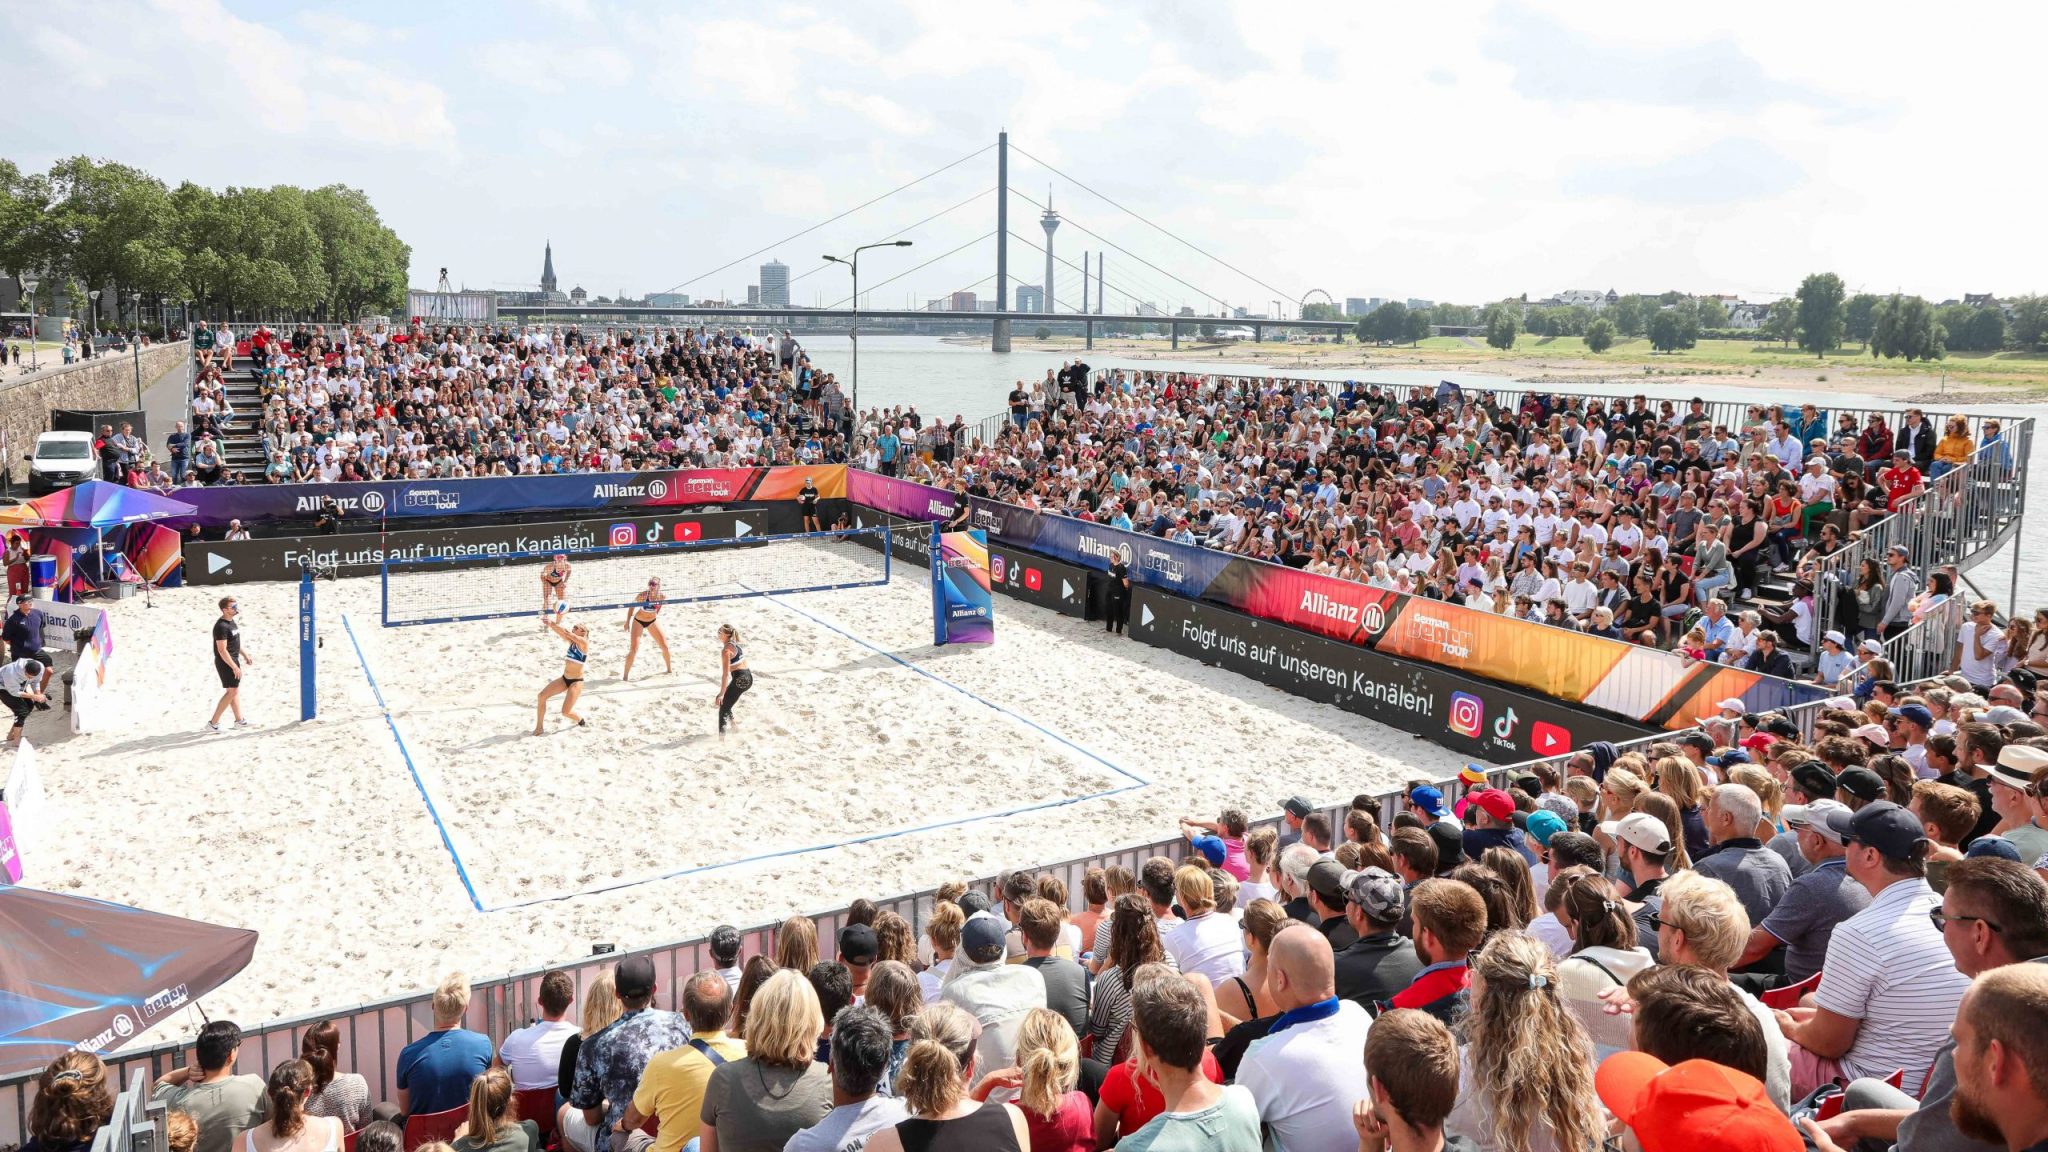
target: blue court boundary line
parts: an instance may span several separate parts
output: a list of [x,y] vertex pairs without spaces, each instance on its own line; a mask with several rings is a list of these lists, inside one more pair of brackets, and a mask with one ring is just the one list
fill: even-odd
[[401,733],[375,681],[346,614],[342,619],[381,711],[476,911],[488,913],[522,908],[768,861],[829,851],[1086,802],[1148,787],[1153,781],[1127,769],[1024,716],[999,705],[822,618],[779,599],[776,593],[756,593],[763,599],[773,603],[1003,715],[1127,779],[1131,783],[1086,794],[1054,798],[1022,806],[972,814],[915,826],[888,830],[844,840],[788,848],[629,879],[610,884],[543,895],[487,906],[480,901],[460,856],[412,760]]
[[415,765],[408,748],[357,639],[348,616],[344,612],[342,621],[383,718],[396,743],[398,750],[452,861],[473,908],[480,912],[490,911],[483,904],[430,794]]

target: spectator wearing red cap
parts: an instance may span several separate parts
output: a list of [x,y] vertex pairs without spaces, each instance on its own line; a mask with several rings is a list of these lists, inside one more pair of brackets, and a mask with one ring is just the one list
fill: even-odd
[[1470,794],[1463,814],[1466,822],[1461,841],[1464,854],[1471,859],[1479,859],[1489,847],[1507,847],[1518,853],[1533,867],[1537,860],[1524,835],[1512,822],[1517,807],[1512,797],[1504,790],[1484,788]]
[[1644,1052],[1620,1052],[1601,1062],[1596,1079],[1600,1101],[1633,1133],[1642,1152],[1803,1152],[1804,1144],[1790,1120],[1771,1103],[1761,1082],[1752,1076],[1702,1058],[1672,1066]]

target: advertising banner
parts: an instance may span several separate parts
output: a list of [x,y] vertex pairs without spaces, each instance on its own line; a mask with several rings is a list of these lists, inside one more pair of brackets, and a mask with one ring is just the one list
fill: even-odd
[[896,479],[857,469],[848,469],[846,473],[847,497],[856,503],[911,520],[944,520],[952,514],[957,502],[955,494],[947,489]]
[[845,499],[848,469],[843,464],[768,468],[705,469],[406,481],[380,481],[298,485],[259,485],[181,488],[176,497],[195,506],[200,525],[216,529],[237,518],[246,525],[315,520],[332,499],[346,519],[383,520],[407,518],[514,514],[556,510],[645,509],[795,498],[806,477],[814,481],[821,499]]
[[[988,566],[991,590],[1079,619],[1086,617],[1086,570],[992,541],[988,545]],[[897,559],[930,567],[930,528],[921,522],[856,510],[852,521],[855,527],[889,524],[892,552]],[[868,535],[852,538],[864,546],[879,549],[879,542]]]
[[986,534],[979,530],[944,532],[933,529],[930,548],[937,561],[930,565],[934,613],[934,644],[969,643],[985,644],[994,642],[990,567]]
[[756,512],[706,509],[679,511],[677,515],[617,517],[537,524],[489,524],[484,526],[232,541],[198,541],[186,545],[185,565],[188,582],[198,585],[297,580],[307,567],[334,567],[339,577],[375,575],[386,559],[484,558],[522,553],[541,553],[763,535],[776,531],[765,515]]
[[1420,663],[1392,659],[1364,647],[1311,634],[1216,606],[1193,602],[1142,587],[1135,589],[1129,630],[1132,637],[1235,672],[1301,697],[1332,705],[1495,764],[1563,754],[1594,740],[1624,741],[1647,735],[1649,729]]
[[26,872],[28,858],[33,855],[36,844],[35,837],[43,817],[43,789],[36,763],[36,751],[25,736],[18,743],[9,763],[4,793],[0,798],[0,863],[10,883],[20,883]]

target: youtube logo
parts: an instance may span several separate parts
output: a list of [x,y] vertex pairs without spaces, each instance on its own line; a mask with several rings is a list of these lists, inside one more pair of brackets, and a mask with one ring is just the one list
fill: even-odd
[[679,542],[691,542],[703,539],[701,522],[695,521],[682,521],[672,525],[672,541]]
[[1042,571],[1034,567],[1024,566],[1024,584],[1027,590],[1034,591],[1042,591],[1043,583],[1043,576]]
[[1568,729],[1543,721],[1534,721],[1530,732],[1531,750],[1538,756],[1560,755],[1572,751],[1572,736]]

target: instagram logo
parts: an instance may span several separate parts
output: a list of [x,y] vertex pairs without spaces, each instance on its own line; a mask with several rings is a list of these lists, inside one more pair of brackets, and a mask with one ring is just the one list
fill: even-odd
[[630,523],[615,523],[609,527],[609,544],[613,547],[622,547],[635,545],[637,541],[636,527]]
[[1453,692],[1450,699],[1450,715],[1448,726],[1450,731],[1466,738],[1477,739],[1481,731],[1484,715],[1483,703],[1478,697],[1462,692]]

